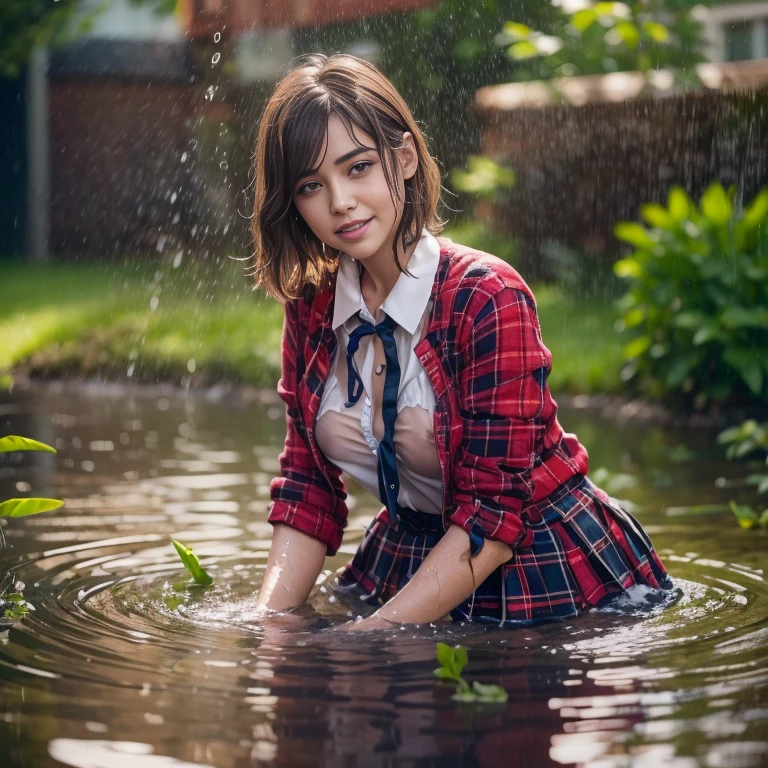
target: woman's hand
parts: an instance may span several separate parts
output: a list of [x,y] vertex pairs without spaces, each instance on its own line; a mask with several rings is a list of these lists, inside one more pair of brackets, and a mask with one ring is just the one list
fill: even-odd
[[351,621],[339,626],[337,629],[345,631],[369,631],[385,629],[391,630],[398,629],[400,625],[395,622],[385,619],[375,614],[365,619]]

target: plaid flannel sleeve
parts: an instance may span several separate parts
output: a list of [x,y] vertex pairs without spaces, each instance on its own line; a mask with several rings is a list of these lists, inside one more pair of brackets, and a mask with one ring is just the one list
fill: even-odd
[[297,359],[301,352],[300,340],[306,336],[306,328],[302,331],[298,318],[298,302],[288,302],[285,306],[285,316],[282,339],[282,374],[278,386],[278,394],[286,404],[287,433],[283,450],[279,457],[280,475],[272,480],[270,487],[271,504],[268,522],[289,525],[323,542],[327,547],[328,555],[334,555],[341,543],[348,512],[345,501],[347,493],[339,469],[329,463],[322,469],[315,459],[297,395],[298,382]]
[[514,548],[520,545],[526,533],[520,516],[521,508],[532,496],[531,470],[541,449],[546,427],[541,415],[549,395],[546,380],[551,368],[551,355],[542,342],[535,303],[532,297],[522,290],[504,287],[492,296],[476,290],[464,311],[469,325],[459,380],[463,438],[453,471],[455,485],[454,504],[448,512],[450,521],[464,528],[470,536],[472,554],[479,552],[485,538],[500,540]]

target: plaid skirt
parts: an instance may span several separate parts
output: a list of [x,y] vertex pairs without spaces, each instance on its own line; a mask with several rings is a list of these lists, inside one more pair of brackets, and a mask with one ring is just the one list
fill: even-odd
[[[470,597],[451,612],[453,619],[516,625],[551,619],[565,619],[602,604],[636,584],[662,589],[672,588],[672,583],[649,538],[634,518],[613,499],[580,474],[559,487],[550,497],[526,507],[521,516],[533,535],[531,546],[515,550],[511,559],[493,572]],[[369,527],[353,559],[340,573],[335,589],[343,597],[356,598],[371,606],[379,606],[386,602],[409,581],[432,548],[444,535],[442,520],[435,515],[402,508],[396,527],[391,525],[386,508],[382,510]]]

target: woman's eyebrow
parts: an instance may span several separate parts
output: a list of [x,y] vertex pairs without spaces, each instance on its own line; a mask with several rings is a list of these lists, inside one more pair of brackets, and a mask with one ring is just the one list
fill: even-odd
[[334,165],[339,165],[355,156],[364,152],[370,151],[375,148],[362,146],[348,152],[334,161]]
[[[375,150],[373,147],[369,147],[361,146],[345,154],[334,161],[334,165],[337,166],[352,158],[362,153]],[[298,179],[300,180],[309,176],[313,175],[319,171],[319,165],[316,168],[306,169],[299,174]]]

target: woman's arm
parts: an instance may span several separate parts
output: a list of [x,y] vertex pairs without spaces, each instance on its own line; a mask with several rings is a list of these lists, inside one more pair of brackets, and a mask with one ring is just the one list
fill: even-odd
[[423,562],[409,583],[384,606],[371,617],[357,624],[354,628],[367,629],[385,628],[393,623],[427,623],[440,619],[464,600],[497,568],[512,557],[512,549],[502,541],[486,540],[482,550],[470,561],[469,535],[461,528],[452,524]]
[[263,583],[257,599],[257,607],[278,611],[282,611],[300,605],[305,602],[322,569],[326,553],[326,544],[288,525],[275,524]]

